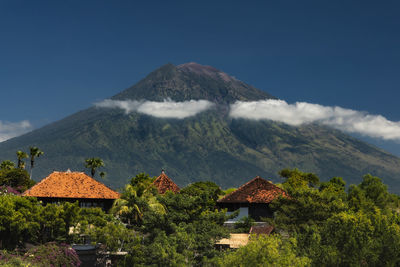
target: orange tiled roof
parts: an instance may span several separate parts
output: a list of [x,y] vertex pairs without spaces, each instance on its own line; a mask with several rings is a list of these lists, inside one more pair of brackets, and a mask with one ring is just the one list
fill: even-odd
[[112,190],[103,184],[90,177],[82,172],[54,172],[31,188],[23,193],[23,196],[43,197],[66,198],[78,198],[101,199],[117,199],[121,196],[119,193]]
[[270,182],[258,176],[253,179],[240,187],[236,190],[222,198],[216,201],[222,203],[269,203],[276,198],[280,196],[288,197],[288,194],[282,189],[276,186]]
[[173,192],[176,193],[180,191],[180,189],[163,171],[161,174],[153,183],[157,189],[159,193],[159,194],[163,194],[168,190]]

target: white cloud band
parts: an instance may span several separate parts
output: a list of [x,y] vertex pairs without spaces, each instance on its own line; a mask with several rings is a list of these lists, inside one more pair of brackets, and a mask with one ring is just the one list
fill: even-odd
[[[321,123],[349,133],[356,133],[375,138],[380,138],[386,140],[395,140],[400,141],[400,122],[389,121],[385,117],[378,115],[371,115],[367,113],[339,107],[322,106],[322,105],[303,102],[297,102],[293,104],[289,104],[282,100],[263,100],[259,101],[247,102],[238,101],[230,105],[230,116],[234,118],[240,118],[256,120],[271,120],[285,123],[294,126],[310,123]],[[98,107],[109,108],[118,108],[124,110],[126,113],[137,112],[160,118],[173,118],[182,119],[193,116],[211,108],[216,104],[206,100],[193,100],[181,102],[176,102],[169,100],[165,100],[162,102],[129,100],[112,100],[108,99],[101,102],[94,104]],[[2,136],[0,130],[0,142]]]
[[238,101],[231,105],[230,110],[230,116],[234,118],[241,118],[257,120],[264,120],[264,119],[282,122],[294,126],[310,123],[317,122],[351,133],[356,133],[367,136],[377,138],[381,138],[385,140],[400,140],[400,122],[396,122],[390,121],[380,115],[371,115],[366,113],[339,107],[332,107],[302,102],[297,102],[294,104],[289,104],[282,100],[261,100],[263,101],[245,102]]
[[160,118],[170,118],[183,119],[189,117],[194,116],[199,113],[207,110],[213,107],[215,105],[211,102],[206,100],[193,100],[181,102],[176,102],[169,100],[165,100],[162,102],[147,101],[125,100],[112,100],[108,99],[101,102],[94,104],[98,107],[109,108],[119,108],[125,111],[126,113],[137,112],[149,115]]
[[3,121],[5,122],[0,121],[0,142],[2,142],[9,139],[23,134],[31,130],[32,130],[32,126],[29,121],[25,120],[24,121],[18,122],[9,122]]

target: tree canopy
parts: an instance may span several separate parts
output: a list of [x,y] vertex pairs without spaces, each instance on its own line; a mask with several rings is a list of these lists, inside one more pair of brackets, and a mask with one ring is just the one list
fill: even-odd
[[[184,187],[178,194],[168,191],[164,194],[159,194],[153,183],[155,178],[143,173],[131,178],[122,191],[121,198],[116,201],[109,214],[98,208],[80,208],[78,204],[68,202],[43,205],[35,198],[17,196],[10,193],[0,193],[0,248],[11,252],[17,247],[21,247],[27,242],[37,245],[46,244],[50,242],[79,242],[81,235],[88,235],[94,243],[100,243],[109,251],[125,251],[129,254],[120,262],[120,266],[396,266],[400,265],[400,232],[399,197],[388,192],[387,186],[377,177],[368,174],[364,176],[359,184],[346,187],[345,179],[336,176],[325,182],[320,182],[319,177],[311,173],[304,173],[297,169],[286,169],[279,172],[286,180],[279,186],[287,190],[290,197],[276,199],[269,205],[275,216],[264,219],[276,229],[273,235],[251,235],[248,244],[234,251],[217,249],[215,245],[218,240],[229,237],[229,233],[238,231],[247,233],[254,222],[251,218],[245,218],[238,223],[236,229],[230,229],[223,226],[228,217],[225,210],[216,209],[216,200],[225,193],[214,182],[197,182]],[[15,185],[24,185],[29,179],[28,172],[19,168],[9,168],[7,163],[0,170],[0,182]]]

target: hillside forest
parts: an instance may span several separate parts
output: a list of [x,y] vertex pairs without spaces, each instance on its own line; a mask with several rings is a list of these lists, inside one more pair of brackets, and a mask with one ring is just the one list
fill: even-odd
[[80,262],[75,252],[70,245],[82,242],[82,237],[88,237],[93,244],[99,244],[103,250],[111,252],[123,251],[128,253],[116,264],[120,266],[396,266],[400,265],[400,233],[399,196],[389,193],[386,185],[377,177],[367,174],[358,185],[347,185],[342,177],[333,177],[327,182],[321,182],[315,174],[303,172],[297,169],[283,169],[279,173],[283,183],[277,185],[286,191],[290,197],[276,199],[270,204],[274,217],[261,219],[276,228],[272,235],[252,235],[247,245],[235,250],[218,249],[214,244],[220,239],[229,237],[230,233],[247,233],[254,222],[250,217],[242,219],[231,229],[224,227],[224,222],[239,213],[228,215],[226,211],[216,209],[216,201],[233,189],[222,190],[215,182],[202,181],[189,184],[178,193],[168,192],[161,195],[152,184],[155,178],[143,173],[138,174],[123,188],[120,199],[116,200],[108,214],[99,208],[80,208],[78,203],[63,203],[42,205],[36,198],[19,196],[19,193],[32,186],[32,181],[25,169],[3,161],[0,167],[0,266],[79,266]]

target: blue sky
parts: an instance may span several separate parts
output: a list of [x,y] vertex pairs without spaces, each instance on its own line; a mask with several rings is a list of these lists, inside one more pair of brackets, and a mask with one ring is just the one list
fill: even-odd
[[[62,118],[105,98],[109,97],[134,84],[154,69],[166,63],[180,64],[193,61],[218,68],[239,79],[291,103],[301,101],[328,106],[337,106],[383,116],[389,120],[396,122],[400,121],[400,111],[398,104],[400,93],[400,1],[176,1],[104,1],[39,1],[0,0],[0,128],[27,120],[34,128]],[[370,138],[369,141],[400,155],[400,146],[396,143]]]

